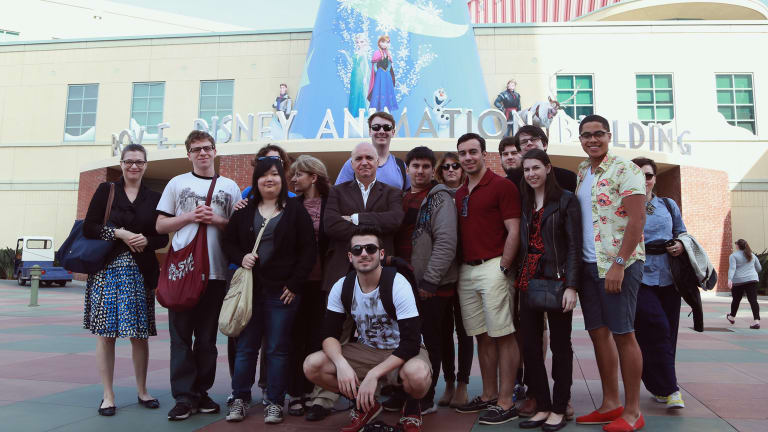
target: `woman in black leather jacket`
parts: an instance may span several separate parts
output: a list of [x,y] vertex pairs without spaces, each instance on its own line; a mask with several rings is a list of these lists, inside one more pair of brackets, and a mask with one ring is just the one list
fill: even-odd
[[[536,399],[537,412],[531,419],[520,423],[521,428],[541,428],[546,431],[557,431],[568,423],[565,415],[570,395],[572,380],[572,358],[571,333],[572,311],[576,304],[582,245],[582,233],[580,209],[576,196],[558,185],[548,156],[543,150],[535,149],[527,152],[522,161],[525,182],[521,184],[522,211],[520,232],[521,236],[520,260],[521,264],[516,287],[521,291],[520,314],[520,325],[523,339],[525,368],[530,392]],[[532,280],[562,281],[562,300],[556,310],[543,310],[531,303],[532,295],[527,291]],[[543,315],[546,311],[550,334],[550,346],[553,353],[552,372],[554,387],[551,397],[546,371],[542,346],[543,328]]]

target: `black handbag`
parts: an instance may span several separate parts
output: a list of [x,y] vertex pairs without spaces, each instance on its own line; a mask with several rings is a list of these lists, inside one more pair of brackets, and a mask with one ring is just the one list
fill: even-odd
[[562,302],[565,289],[564,285],[564,281],[560,280],[542,279],[530,279],[526,292],[527,305],[529,309],[548,312],[559,312],[563,310]]
[[[68,237],[58,251],[57,258],[63,267],[68,270],[76,273],[93,274],[101,270],[108,263],[104,262],[114,246],[114,242],[98,239],[93,239],[85,237],[83,230],[84,220],[76,220],[72,229]],[[110,183],[110,191],[103,221],[103,225],[107,225],[111,211],[112,204],[114,199],[114,183]]]

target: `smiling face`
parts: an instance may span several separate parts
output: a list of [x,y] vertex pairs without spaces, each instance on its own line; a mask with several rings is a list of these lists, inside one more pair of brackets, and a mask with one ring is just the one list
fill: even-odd
[[[369,132],[372,142],[376,147],[378,154],[386,154],[389,150],[390,144],[395,132],[393,123],[386,119],[381,117],[375,117],[371,122]],[[387,132],[384,128],[385,126],[391,129]],[[373,129],[378,127],[378,131]]]
[[482,151],[480,142],[477,139],[473,138],[458,144],[458,154],[460,159],[460,163],[463,169],[469,176],[480,172],[484,167],[484,160],[486,152]]
[[[611,135],[601,123],[597,121],[595,121],[582,124],[580,134],[580,141],[583,149],[590,159],[597,160],[602,160],[608,151],[608,145],[611,139]],[[583,137],[587,134],[587,138]]]
[[407,168],[407,173],[411,181],[412,186],[418,189],[424,189],[428,187],[433,179],[434,169],[430,160],[428,159],[412,159]]
[[274,199],[278,197],[282,188],[282,182],[278,171],[276,167],[272,166],[264,175],[257,180],[257,184],[259,192],[264,199]]
[[195,141],[190,144],[190,149],[187,156],[193,165],[194,171],[200,173],[205,172],[213,166],[216,153],[215,145],[208,140],[198,140],[200,141]]
[[311,174],[298,170],[296,170],[291,180],[294,190],[298,194],[303,194],[310,190],[312,186],[317,180],[317,174]]
[[545,166],[542,162],[537,159],[527,159],[523,161],[523,171],[525,182],[535,190],[545,187],[547,173],[548,174],[552,168],[549,165]]
[[386,50],[388,49],[390,45],[390,41],[385,39],[384,39],[380,41],[379,41],[378,45],[382,50]]
[[[360,273],[368,273],[378,268],[382,259],[384,258],[384,249],[380,249],[372,254],[370,254],[363,248],[362,253],[358,256],[356,256],[350,252],[348,252],[348,257],[354,269]],[[373,245],[380,246],[378,238],[374,235],[359,235],[357,236],[353,236],[350,242],[350,249],[359,246]]]
[[146,159],[144,153],[140,151],[127,151],[122,157],[121,166],[123,177],[129,181],[140,181],[146,169]]
[[356,179],[364,183],[368,183],[376,177],[376,172],[378,165],[378,155],[373,146],[369,143],[361,143],[356,146],[351,155],[351,165],[355,174]]

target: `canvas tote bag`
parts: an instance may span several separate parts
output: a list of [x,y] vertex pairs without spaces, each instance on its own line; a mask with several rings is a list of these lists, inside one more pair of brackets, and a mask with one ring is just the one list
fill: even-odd
[[[85,238],[83,231],[84,220],[76,220],[70,234],[61,246],[57,255],[58,260],[65,269],[73,272],[87,274],[94,274],[101,270],[108,264],[106,260],[114,245],[113,241]],[[115,191],[115,184],[110,181],[110,188],[103,221],[103,225],[106,226],[110,217]]]
[[[204,292],[210,275],[210,268],[207,241],[207,225],[200,223],[195,236],[189,244],[178,251],[174,250],[172,245],[161,269],[156,294],[158,300],[160,304],[170,310],[177,311],[189,310],[195,306]],[[205,205],[210,206],[214,189],[218,175],[215,175],[211,182]]]

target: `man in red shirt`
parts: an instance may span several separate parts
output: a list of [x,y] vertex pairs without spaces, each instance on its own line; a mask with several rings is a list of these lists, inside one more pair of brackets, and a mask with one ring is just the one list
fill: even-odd
[[512,273],[511,268],[519,247],[520,198],[517,187],[507,179],[493,173],[485,164],[486,151],[484,138],[474,133],[466,133],[458,139],[457,148],[461,165],[467,175],[467,180],[457,191],[455,199],[458,210],[461,251],[458,291],[464,324],[468,336],[477,336],[479,359],[484,392],[464,406],[457,408],[457,412],[471,412],[486,411],[479,419],[480,424],[500,424],[516,419],[518,415],[513,399],[514,382],[520,359],[520,354],[514,333],[513,314],[514,287],[511,282]]

